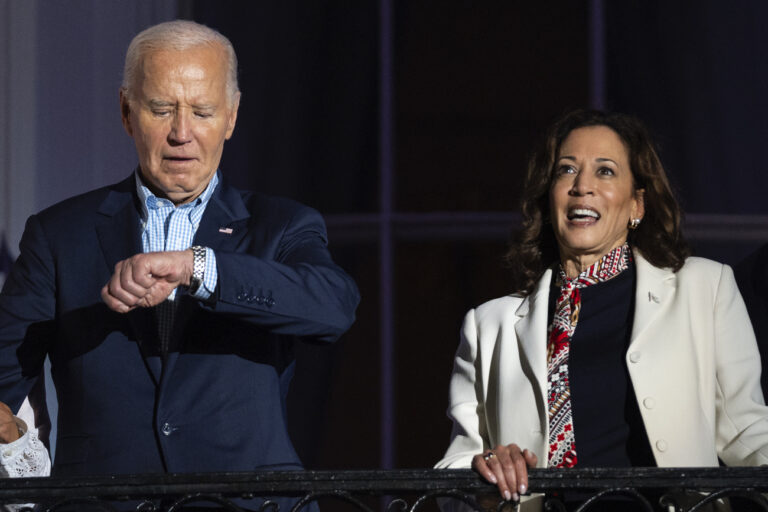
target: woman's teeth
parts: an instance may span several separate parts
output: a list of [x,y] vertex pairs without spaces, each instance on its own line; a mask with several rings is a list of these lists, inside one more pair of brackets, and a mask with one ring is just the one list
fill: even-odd
[[587,217],[596,219],[600,219],[600,215],[594,210],[581,208],[576,208],[578,209],[573,209],[569,211],[568,215],[568,219],[571,220],[577,218],[583,218]]

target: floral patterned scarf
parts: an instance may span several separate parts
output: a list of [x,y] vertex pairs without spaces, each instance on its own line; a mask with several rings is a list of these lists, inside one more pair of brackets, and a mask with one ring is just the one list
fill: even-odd
[[548,467],[561,468],[569,468],[576,465],[578,459],[575,445],[568,365],[570,342],[577,327],[581,305],[581,288],[610,280],[629,267],[632,257],[630,247],[626,243],[622,246],[615,248],[576,277],[568,278],[561,266],[556,284],[560,286],[560,293],[555,306],[553,321],[549,328],[549,335],[547,351],[548,371],[548,406],[549,440]]

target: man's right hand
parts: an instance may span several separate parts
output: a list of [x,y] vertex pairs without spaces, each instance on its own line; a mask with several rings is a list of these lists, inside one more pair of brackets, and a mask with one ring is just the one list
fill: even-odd
[[126,313],[138,307],[152,307],[165,300],[178,285],[189,286],[193,270],[193,253],[190,249],[183,251],[173,251],[142,253],[117,263],[112,276],[101,292],[102,298],[109,308],[119,313]]
[[0,401],[0,443],[6,444],[17,440],[20,436],[19,430],[13,413],[8,405]]
[[504,499],[518,501],[519,495],[528,492],[528,479],[527,468],[536,466],[538,459],[534,453],[527,449],[522,450],[515,444],[499,445],[493,449],[474,456],[472,460],[472,468],[489,482],[497,485],[500,493]]

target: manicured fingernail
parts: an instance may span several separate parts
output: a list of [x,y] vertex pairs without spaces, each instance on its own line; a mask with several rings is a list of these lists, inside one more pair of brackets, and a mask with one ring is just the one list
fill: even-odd
[[519,487],[519,490],[520,494],[525,494],[527,488],[525,484],[521,484]]
[[494,484],[498,483],[497,482],[497,479],[494,474],[491,474],[489,477],[489,481]]
[[511,500],[511,496],[512,497],[508,489],[504,491],[504,496],[507,501]]
[[512,497],[514,501],[519,501],[519,495],[517,493],[513,493],[515,494],[512,494]]

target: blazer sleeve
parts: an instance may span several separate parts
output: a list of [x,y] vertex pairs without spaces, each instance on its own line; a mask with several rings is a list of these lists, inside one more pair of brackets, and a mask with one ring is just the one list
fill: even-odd
[[0,296],[0,399],[14,411],[18,411],[41,371],[48,348],[55,316],[55,284],[53,259],[41,225],[35,215],[28,219],[20,245],[20,255],[7,278]]
[[447,415],[453,422],[451,442],[444,457],[436,464],[435,468],[469,468],[474,455],[480,453],[488,447],[488,437],[484,421],[485,416],[481,383],[478,374],[478,345],[475,309],[469,311],[465,317],[461,333],[460,345],[457,351],[449,387],[450,399]]
[[723,265],[715,297],[714,312],[716,363],[716,446],[719,457],[728,465],[755,465],[768,464],[768,410],[765,406],[760,384],[761,365],[755,338],[744,302],[739,292],[731,268]]
[[256,256],[248,252],[216,252],[217,269],[219,282],[217,298],[212,307],[215,311],[236,316],[240,319],[256,324],[278,334],[312,337],[324,341],[333,341],[348,329],[354,321],[354,313],[359,300],[359,293],[353,280],[332,261],[327,245],[326,229],[322,217],[313,209],[301,206],[294,213],[279,234],[279,241],[273,257]]

